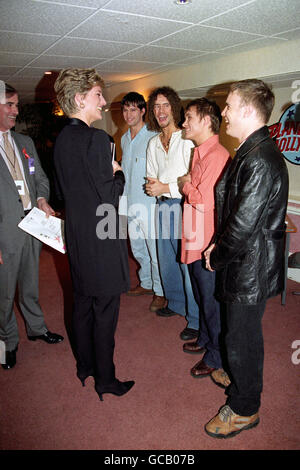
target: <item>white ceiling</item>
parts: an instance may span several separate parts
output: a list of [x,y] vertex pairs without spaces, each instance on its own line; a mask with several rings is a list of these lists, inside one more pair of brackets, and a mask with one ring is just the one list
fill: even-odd
[[[199,63],[208,57],[217,57],[284,42],[300,37],[300,0],[193,0],[188,5],[177,5],[174,0],[0,0],[0,79],[16,87],[23,101],[43,100],[53,97],[53,81],[59,70],[66,67],[94,67],[100,72],[107,86],[182,66]],[[183,96],[197,95],[197,89],[183,91]],[[282,76],[273,79],[282,82],[290,77]],[[44,75],[45,70],[56,72],[52,76]]]

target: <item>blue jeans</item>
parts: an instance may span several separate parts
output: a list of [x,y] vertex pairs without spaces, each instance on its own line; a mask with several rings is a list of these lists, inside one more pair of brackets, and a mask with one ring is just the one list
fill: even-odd
[[220,304],[215,298],[214,294],[215,290],[215,279],[216,273],[207,270],[203,265],[203,260],[200,259],[188,265],[195,298],[199,306],[200,315],[199,322],[199,332],[198,343],[201,347],[205,347],[206,351],[203,357],[204,364],[217,369],[222,367],[222,361],[220,351],[220,334],[221,330],[220,309]]
[[140,268],[138,274],[141,286],[146,289],[153,289],[156,296],[164,296],[163,292],[158,265],[156,241],[154,237],[151,237],[151,227],[148,227],[148,220],[145,220],[134,217],[128,217],[128,231],[131,248],[134,258],[138,261]]
[[159,265],[162,283],[166,299],[168,300],[168,308],[181,315],[186,317],[188,323],[186,327],[198,330],[199,326],[199,311],[198,306],[194,298],[187,265],[180,263],[180,247],[182,218],[181,199],[170,199],[162,201],[158,199],[157,214],[157,241]]

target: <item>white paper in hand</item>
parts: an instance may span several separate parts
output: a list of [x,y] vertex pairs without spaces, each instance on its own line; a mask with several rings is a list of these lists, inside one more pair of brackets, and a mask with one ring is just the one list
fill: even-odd
[[65,243],[64,236],[64,222],[63,220],[53,216],[49,216],[47,219],[45,212],[35,207],[30,211],[30,212],[18,225],[19,228],[30,234],[44,243],[61,252],[62,253],[66,253]]

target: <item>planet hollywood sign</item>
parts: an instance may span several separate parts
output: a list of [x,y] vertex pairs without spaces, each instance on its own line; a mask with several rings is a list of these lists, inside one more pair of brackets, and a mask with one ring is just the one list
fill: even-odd
[[286,159],[291,163],[298,165],[300,165],[300,102],[298,102],[293,104],[288,108],[284,111],[278,123],[269,126],[270,135],[275,141],[279,149],[283,154]]

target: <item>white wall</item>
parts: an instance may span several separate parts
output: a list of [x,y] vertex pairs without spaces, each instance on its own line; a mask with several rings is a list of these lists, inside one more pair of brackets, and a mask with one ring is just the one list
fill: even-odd
[[300,72],[300,39],[293,41],[281,42],[271,47],[266,47],[250,51],[247,51],[215,58],[215,55],[204,56],[199,58],[199,63],[193,65],[181,67],[157,74],[150,75],[144,78],[127,82],[113,86],[107,89],[107,95],[110,102],[119,101],[121,96],[132,90],[145,94],[147,98],[151,89],[158,86],[168,85],[177,90],[181,90],[200,87],[201,86],[213,86],[217,84],[249,78],[269,76]]
[[[247,78],[258,78],[293,73],[295,78],[300,79],[300,40],[281,42],[277,45],[216,58],[212,55],[202,58],[200,63],[175,69],[113,86],[105,90],[106,100],[112,103],[119,102],[125,94],[131,91],[136,91],[142,94],[147,99],[152,89],[159,86],[167,85],[179,91],[202,87],[213,87],[217,85]],[[125,129],[120,112],[115,109],[111,112],[105,113],[103,122],[99,121],[97,125],[105,130],[115,138],[118,149],[120,138]],[[291,101],[291,96],[294,90],[291,88],[292,80],[288,87],[273,89],[276,100],[274,109],[269,124],[276,123],[282,114],[284,107],[288,107]],[[290,178],[290,199],[300,200],[300,166],[294,165],[287,162]],[[236,142],[228,140],[222,127],[221,138],[222,142],[232,154]],[[215,100],[223,107],[224,96]]]

